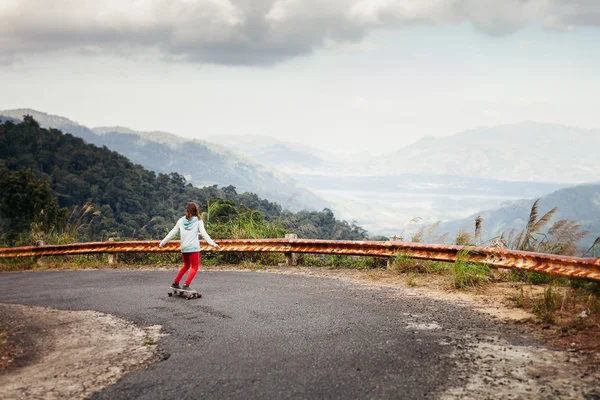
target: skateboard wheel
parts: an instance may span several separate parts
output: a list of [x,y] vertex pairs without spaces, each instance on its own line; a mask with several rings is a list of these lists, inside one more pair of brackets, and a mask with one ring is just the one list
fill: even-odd
[[172,295],[171,291],[170,293],[169,291],[168,296],[171,297]]

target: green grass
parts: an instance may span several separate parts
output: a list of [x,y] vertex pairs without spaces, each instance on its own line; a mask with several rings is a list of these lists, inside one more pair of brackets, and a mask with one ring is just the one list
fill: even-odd
[[407,285],[410,287],[415,287],[417,286],[417,282],[416,278],[413,274],[409,274],[407,278]]
[[370,257],[347,256],[343,255],[331,255],[326,258],[327,266],[331,269],[371,269],[375,267],[374,258]]
[[386,266],[387,259],[382,257],[358,256],[312,254],[300,253],[298,256],[298,266],[319,267],[326,267],[332,269],[370,269],[385,268]]
[[324,257],[320,257],[317,255],[305,253],[302,253],[298,254],[298,265],[312,267],[323,267],[324,265]]
[[521,285],[518,289],[518,293],[516,295],[509,297],[509,300],[513,301],[515,307],[518,308],[524,308],[526,305],[526,298],[522,287]]
[[254,262],[249,260],[245,260],[241,262],[240,265],[242,268],[246,268],[254,271],[258,270],[262,270],[266,267],[259,262]]
[[[532,289],[537,285],[522,282],[514,284],[518,292],[509,298],[517,308],[522,308],[531,312],[536,316],[539,323],[547,324],[562,325],[563,330],[567,330],[576,323],[582,326],[597,326],[600,315],[600,302],[597,290],[600,285],[595,282],[589,282],[583,281],[575,288],[568,285],[559,285],[555,284],[545,285],[542,292],[530,294],[534,291],[525,292],[524,287]],[[587,314],[585,318],[579,317],[583,310]]]
[[600,297],[600,282],[591,281],[582,279],[570,279],[569,284],[572,288],[577,289],[582,289],[589,293],[594,295]]
[[542,296],[540,296],[533,298],[533,312],[539,317],[542,322],[547,323],[555,323],[555,312],[562,299],[561,295],[556,290],[549,286],[544,292]]
[[399,253],[390,257],[389,262],[393,271],[400,273],[436,274],[442,274],[442,275],[450,273],[452,264],[443,262],[415,259],[410,257],[404,253]]
[[460,289],[481,286],[489,282],[489,267],[484,264],[468,261],[469,250],[463,250],[458,252],[456,259],[453,266],[453,283],[455,288]]
[[549,284],[553,284],[563,286],[568,285],[570,280],[568,278],[552,276],[552,275],[535,272],[514,270],[511,270],[510,274],[506,274],[506,279],[510,281],[521,282],[528,283],[534,285]]

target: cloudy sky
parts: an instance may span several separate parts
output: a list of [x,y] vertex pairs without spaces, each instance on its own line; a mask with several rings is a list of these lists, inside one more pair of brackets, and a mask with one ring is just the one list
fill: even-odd
[[69,118],[87,126],[120,125],[139,130],[163,130],[183,136],[208,139],[220,134],[260,134],[340,152],[368,151],[374,153],[394,150],[427,135],[446,136],[464,129],[530,120],[600,129],[600,78],[600,1],[592,0],[103,0],[0,0],[0,109],[31,108]]

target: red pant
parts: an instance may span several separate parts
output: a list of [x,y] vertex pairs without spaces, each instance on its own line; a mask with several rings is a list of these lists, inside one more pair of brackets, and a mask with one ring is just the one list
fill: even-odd
[[184,264],[179,271],[174,281],[175,283],[179,283],[186,271],[190,270],[184,283],[184,284],[189,285],[192,281],[196,274],[199,266],[200,260],[200,252],[193,252],[191,253],[182,253]]

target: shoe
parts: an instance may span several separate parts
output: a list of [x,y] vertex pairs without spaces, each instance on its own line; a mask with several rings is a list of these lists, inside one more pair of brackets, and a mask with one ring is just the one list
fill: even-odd
[[189,286],[189,285],[184,284],[182,287],[182,290],[192,290]]
[[176,289],[180,289],[180,287],[178,283],[172,283],[171,286],[171,288]]

